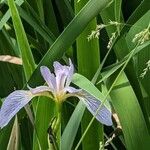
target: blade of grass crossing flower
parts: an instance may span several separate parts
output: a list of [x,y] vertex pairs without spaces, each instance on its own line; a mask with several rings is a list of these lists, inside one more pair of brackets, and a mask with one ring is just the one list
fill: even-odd
[[27,80],[29,79],[33,72],[35,68],[35,65],[31,50],[25,33],[21,20],[16,7],[14,0],[8,0],[8,4],[10,9],[12,18],[15,31],[17,39],[18,45],[20,50],[21,56],[23,62],[23,66],[26,79]]
[[[84,90],[88,93],[89,93],[98,100],[102,101],[100,100],[104,99],[104,96],[92,82],[82,75],[77,73],[75,73],[73,77],[73,78],[72,82],[80,88]],[[107,100],[104,104],[107,109],[110,109],[110,105]]]
[[[99,44],[97,39],[95,39],[90,41],[89,42],[87,38],[91,31],[95,29],[97,24],[95,17],[88,25],[84,30],[79,36],[77,39],[77,58],[78,68],[78,72],[86,77],[91,80],[98,68],[100,63]],[[86,136],[82,142],[82,148],[86,150],[97,149],[99,148],[99,142],[102,141],[103,143],[103,126],[101,125],[95,120],[90,128],[90,130],[88,131]],[[91,119],[92,115],[90,114],[88,110],[85,110],[82,120],[81,125],[82,131],[83,133]],[[75,0],[75,13],[77,14],[88,1],[89,0],[83,0],[79,2],[78,2]]]

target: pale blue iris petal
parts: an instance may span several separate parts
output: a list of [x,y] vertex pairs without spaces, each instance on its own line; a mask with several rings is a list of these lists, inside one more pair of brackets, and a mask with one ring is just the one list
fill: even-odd
[[60,74],[62,73],[60,72],[66,72],[66,74],[68,74],[69,68],[68,66],[62,65],[60,63],[56,61],[53,63],[55,75]]
[[68,75],[66,83],[66,86],[69,86],[71,82],[74,72],[74,67],[72,63],[71,59],[69,59],[69,63],[70,67],[69,65]]
[[5,100],[3,103],[3,104],[0,111],[0,128],[2,128],[8,124],[11,119],[15,116],[17,112],[27,104],[33,97],[33,96],[30,91],[19,90],[12,92]]
[[63,70],[63,66],[57,61],[56,60],[53,64],[55,75],[59,72],[57,71]]
[[[106,126],[111,126],[113,124],[112,121],[112,117],[111,119],[112,114],[110,110],[105,107],[107,106],[102,105],[102,106],[98,112],[96,116],[96,119],[103,124],[108,125]],[[92,96],[90,95],[86,95],[83,100],[83,101],[85,104],[87,108],[92,114],[94,116],[99,108],[99,107],[101,103],[101,102]]]
[[81,89],[77,89],[73,87],[69,86],[70,87],[66,87],[65,90],[67,92],[72,93],[70,94],[75,94],[81,92],[82,90]]
[[71,59],[69,59],[69,65],[71,66],[62,65],[58,62],[57,61],[53,62],[55,63],[53,64],[56,77],[57,87],[57,91],[63,90],[63,88],[68,87],[70,85],[74,71],[74,67],[71,61]]
[[57,87],[58,91],[62,91],[64,89],[66,80],[67,78],[67,76],[65,72],[59,72],[61,73],[56,75],[56,79]]
[[53,90],[52,90],[47,86],[39,86],[35,88],[29,88],[32,94],[37,94],[43,92],[48,92],[46,91],[50,92],[53,92]]
[[64,66],[59,63],[60,62],[55,61],[53,65],[54,66],[54,70],[56,77],[57,91],[58,92],[63,90],[65,86],[66,81],[68,76],[69,71],[69,67],[64,65]]
[[41,66],[40,69],[42,75],[44,79],[52,91],[54,91],[54,90],[56,87],[56,80],[54,74],[51,73],[48,67],[44,66]]

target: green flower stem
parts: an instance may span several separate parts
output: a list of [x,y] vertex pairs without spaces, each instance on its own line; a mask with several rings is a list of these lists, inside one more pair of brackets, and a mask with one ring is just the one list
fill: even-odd
[[56,102],[56,123],[54,128],[54,132],[56,135],[58,146],[59,147],[60,147],[61,141],[60,142],[61,136],[61,117],[62,103],[60,102]]

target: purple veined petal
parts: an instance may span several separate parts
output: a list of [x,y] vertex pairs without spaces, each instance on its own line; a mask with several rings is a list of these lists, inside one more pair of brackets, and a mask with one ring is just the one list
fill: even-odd
[[74,72],[74,67],[72,63],[71,59],[69,59],[69,66],[70,64],[69,68],[68,75],[66,83],[66,87],[70,85]]
[[69,71],[69,67],[64,65],[64,66],[59,63],[60,62],[55,61],[53,65],[54,66],[54,70],[56,77],[57,92],[62,91],[64,89],[65,85],[68,75]]
[[29,89],[32,94],[37,94],[43,92],[48,92],[46,91],[50,92],[54,92],[47,86],[39,86],[35,88],[32,88],[28,86]]
[[69,86],[70,87],[66,87],[65,90],[67,92],[72,93],[70,94],[75,94],[81,92],[82,90],[81,89],[77,89],[73,87]]
[[61,91],[64,90],[65,86],[65,83],[67,78],[67,74],[66,73],[62,71],[63,72],[61,72],[58,74],[56,76],[57,90],[57,91]]
[[[112,117],[111,119],[112,114],[110,110],[105,107],[107,106],[102,105],[102,106],[98,112],[97,116],[96,114],[96,119],[103,124],[108,125],[106,126],[111,126],[113,124],[112,121]],[[81,98],[84,103],[89,111],[91,112],[93,116],[94,116],[99,108],[99,107],[101,103],[101,102],[92,96],[91,95],[87,95],[83,98]]]
[[0,110],[0,128],[2,128],[7,125],[12,118],[16,115],[18,111],[22,108],[34,97],[31,93],[30,91],[21,90],[17,90],[17,91],[12,92],[5,100],[2,105],[1,109]]
[[69,66],[63,65],[62,66],[59,62],[55,61],[54,64],[53,64],[56,77],[57,89],[57,91],[60,91],[64,89],[64,88],[69,86],[72,79],[72,78],[74,71],[74,67],[71,61],[71,59],[69,59]]
[[59,74],[59,72],[63,71],[67,71],[68,70],[68,66],[62,65],[57,61],[56,60],[53,64],[55,75]]
[[42,75],[44,79],[48,85],[52,92],[53,90],[54,92],[54,90],[56,87],[56,80],[54,74],[51,73],[48,67],[44,66],[41,66],[40,69]]

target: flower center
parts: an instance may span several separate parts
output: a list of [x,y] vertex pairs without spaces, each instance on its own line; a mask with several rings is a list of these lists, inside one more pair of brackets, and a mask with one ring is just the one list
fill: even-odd
[[54,99],[58,102],[62,102],[65,98],[66,93],[62,90],[63,91],[60,91],[57,93],[56,94],[54,97]]

